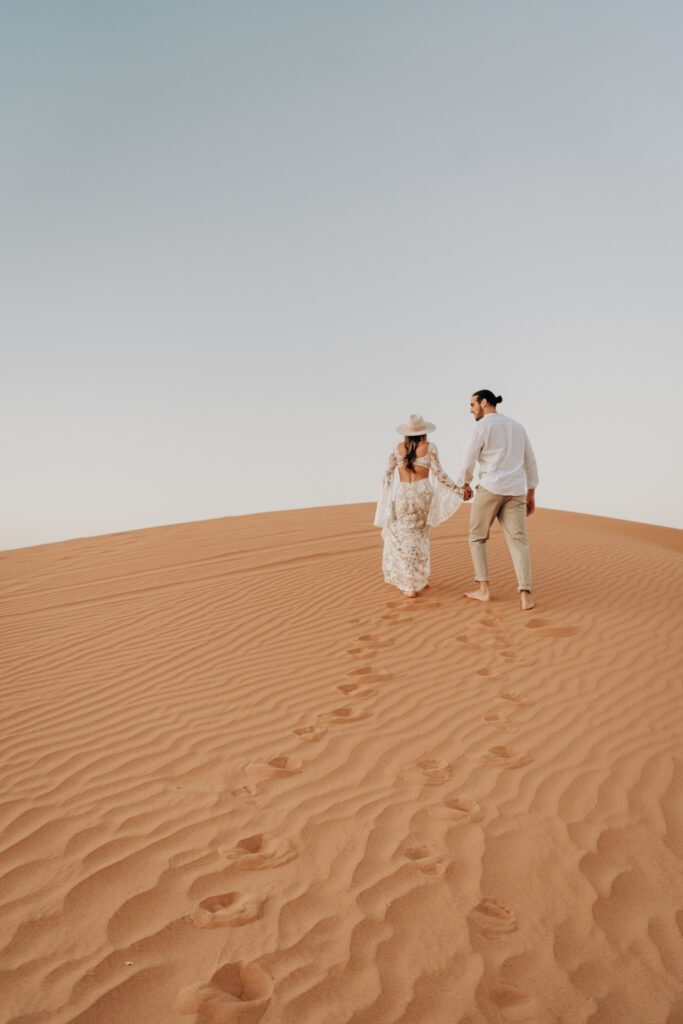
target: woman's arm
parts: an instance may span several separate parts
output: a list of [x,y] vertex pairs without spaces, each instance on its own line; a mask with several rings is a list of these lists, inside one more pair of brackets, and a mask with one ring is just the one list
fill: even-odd
[[392,489],[394,474],[397,467],[397,458],[396,451],[392,449],[383,478],[380,496],[377,506],[374,521],[374,526],[383,527],[388,522],[391,516],[392,500]]
[[441,466],[436,445],[430,444],[430,471],[434,478],[432,488],[433,492],[431,505],[428,518],[429,527],[437,526],[446,520],[456,512],[462,503],[463,495],[463,488],[456,485]]
[[394,473],[397,467],[397,458],[396,451],[392,449],[383,478],[383,488],[391,487],[393,480]]
[[443,469],[441,465],[436,446],[430,442],[430,470],[438,481],[450,490],[454,490],[462,496],[463,488],[456,485],[454,482]]

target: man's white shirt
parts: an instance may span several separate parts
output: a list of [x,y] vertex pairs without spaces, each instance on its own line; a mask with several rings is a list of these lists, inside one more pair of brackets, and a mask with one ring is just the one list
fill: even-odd
[[500,413],[489,413],[476,421],[466,446],[461,474],[457,481],[459,486],[472,482],[475,466],[479,461],[479,484],[494,494],[510,496],[526,495],[528,489],[536,488],[538,484],[538,474],[535,456],[524,427],[516,421]]

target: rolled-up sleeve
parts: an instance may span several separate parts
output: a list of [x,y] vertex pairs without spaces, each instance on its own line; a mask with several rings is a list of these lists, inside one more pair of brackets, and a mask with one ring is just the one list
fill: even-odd
[[528,437],[525,431],[525,442],[524,465],[527,489],[535,489],[538,485],[539,481],[537,464],[534,452]]

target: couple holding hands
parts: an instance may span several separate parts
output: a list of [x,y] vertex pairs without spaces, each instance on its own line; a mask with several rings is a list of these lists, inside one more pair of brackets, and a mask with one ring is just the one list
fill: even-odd
[[[486,545],[493,522],[498,519],[505,535],[517,578],[522,611],[533,609],[530,554],[525,518],[535,510],[535,492],[538,482],[536,460],[525,429],[520,423],[496,411],[503,398],[485,389],[473,393],[469,408],[476,421],[466,446],[461,473],[456,483],[442,470],[436,446],[426,438],[437,428],[415,413],[396,429],[404,438],[390,454],[374,522],[381,528],[384,543],[382,563],[385,581],[395,586],[411,599],[428,585],[430,570],[429,529],[447,520],[464,502],[472,499],[469,541],[477,589],[465,594],[470,599],[486,602],[490,600],[488,565]],[[477,462],[479,466],[478,484],[474,492],[471,485]],[[394,476],[398,469],[399,485],[394,492]]]

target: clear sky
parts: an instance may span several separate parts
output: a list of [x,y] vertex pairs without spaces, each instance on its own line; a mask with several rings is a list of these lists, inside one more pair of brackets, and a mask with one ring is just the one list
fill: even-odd
[[682,7],[678,2],[479,0],[195,0],[17,0],[0,5],[2,336],[0,352],[2,505],[0,549],[159,524],[267,510],[373,500],[398,424],[414,410],[437,423],[436,440],[446,469],[455,475],[468,428],[470,391],[484,386],[504,395],[501,410],[525,423],[538,455],[541,505],[683,527],[681,468],[683,161]]

